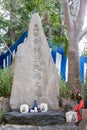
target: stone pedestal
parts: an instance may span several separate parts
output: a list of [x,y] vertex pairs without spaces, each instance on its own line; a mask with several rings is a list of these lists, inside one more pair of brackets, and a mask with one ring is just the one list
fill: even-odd
[[63,112],[55,111],[49,111],[51,112],[46,112],[32,113],[21,114],[20,112],[10,112],[5,114],[5,118],[8,123],[11,124],[26,125],[32,125],[41,126],[54,125],[58,125],[59,124],[60,125],[65,124],[66,120],[65,122],[65,116]]

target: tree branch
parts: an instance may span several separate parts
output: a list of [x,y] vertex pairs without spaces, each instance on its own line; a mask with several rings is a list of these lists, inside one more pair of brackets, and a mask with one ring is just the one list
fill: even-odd
[[87,27],[82,31],[80,32],[79,41],[81,40],[83,36],[87,34]]
[[84,19],[86,11],[87,4],[87,0],[80,0],[80,5],[79,12],[77,18],[75,22],[75,26],[76,30],[78,30],[79,33],[82,29],[82,28],[84,21]]
[[73,26],[73,22],[71,18],[69,5],[68,0],[62,0],[63,7],[64,13],[64,20],[68,30],[71,30]]

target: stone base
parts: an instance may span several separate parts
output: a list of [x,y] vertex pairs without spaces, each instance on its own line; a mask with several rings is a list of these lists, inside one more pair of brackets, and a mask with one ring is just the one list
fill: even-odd
[[63,112],[55,111],[42,112],[36,113],[31,113],[21,114],[23,113],[13,111],[13,112],[6,113],[4,116],[5,116],[6,121],[10,124],[26,125],[32,125],[41,126],[54,125],[58,125],[58,124],[60,125],[65,124],[66,120],[65,119],[65,114]]
[[14,125],[8,124],[6,125],[2,125],[0,126],[0,130],[77,130],[75,125],[73,124],[66,124],[62,125],[48,126],[38,126],[24,125]]

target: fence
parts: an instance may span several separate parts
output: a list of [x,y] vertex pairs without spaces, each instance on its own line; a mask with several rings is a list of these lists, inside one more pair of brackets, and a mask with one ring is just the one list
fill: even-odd
[[[9,66],[12,64],[12,60],[13,60],[12,54],[15,54],[17,52],[17,48],[18,48],[19,44],[22,44],[24,42],[24,39],[27,37],[28,34],[28,31],[24,32],[23,35],[10,47],[9,50],[7,50],[5,53],[0,56],[0,68],[2,68]],[[11,53],[13,53],[11,54]],[[9,51],[10,50],[10,51]]]

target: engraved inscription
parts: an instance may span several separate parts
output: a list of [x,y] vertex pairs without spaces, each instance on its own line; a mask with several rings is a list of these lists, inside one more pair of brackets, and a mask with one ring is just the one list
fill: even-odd
[[41,61],[40,52],[40,46],[39,48],[40,44],[39,35],[39,30],[37,24],[34,24],[33,31],[34,39],[33,43],[34,41],[33,49],[34,61],[32,62],[34,62],[33,66],[34,72],[33,70],[34,83],[34,87],[36,87],[37,91],[37,93],[38,99],[41,95],[41,82],[40,81],[42,80],[40,80],[42,77],[41,68],[42,70],[41,66],[41,62],[40,59]]

